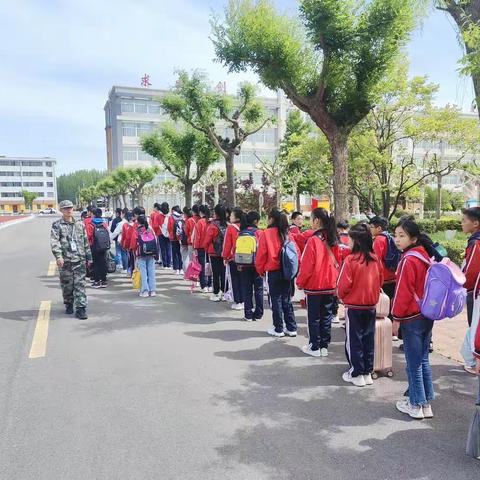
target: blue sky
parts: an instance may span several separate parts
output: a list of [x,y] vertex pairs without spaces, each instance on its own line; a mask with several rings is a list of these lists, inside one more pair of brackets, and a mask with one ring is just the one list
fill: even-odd
[[[167,88],[174,83],[175,68],[204,68],[214,82],[226,80],[228,90],[233,93],[238,82],[245,79],[257,81],[253,75],[228,75],[222,67],[213,61],[213,49],[208,37],[210,32],[209,17],[212,11],[220,12],[227,0],[101,0],[4,0],[2,4],[2,27],[0,31],[0,155],[31,156],[52,156],[58,159],[58,172],[63,173],[82,168],[106,169],[106,161],[103,107],[111,85],[138,86],[143,73],[149,73],[154,88]],[[473,96],[471,80],[458,74],[458,60],[462,55],[451,20],[442,13],[434,12],[413,35],[408,47],[412,75],[428,75],[431,81],[441,84],[437,100],[438,105],[456,104],[469,111]],[[294,11],[297,2],[293,0],[276,0],[279,6]]]

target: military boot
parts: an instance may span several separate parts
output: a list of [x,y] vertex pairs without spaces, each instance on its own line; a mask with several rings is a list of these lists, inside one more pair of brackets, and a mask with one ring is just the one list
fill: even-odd
[[66,304],[65,307],[65,313],[68,314],[72,314],[74,313],[74,309],[73,304]]
[[86,309],[82,307],[77,309],[75,314],[76,318],[81,319],[87,319],[88,317],[86,313]]

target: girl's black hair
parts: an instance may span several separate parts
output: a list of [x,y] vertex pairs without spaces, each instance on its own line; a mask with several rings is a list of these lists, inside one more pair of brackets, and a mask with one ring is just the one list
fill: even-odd
[[207,219],[210,219],[210,210],[208,206],[206,205],[200,205],[199,208],[199,214],[203,214]]
[[181,214],[182,212],[181,208],[179,207],[181,206],[176,205],[172,207],[172,211],[176,211],[174,212]]
[[124,217],[127,222],[130,222],[133,216],[131,211],[127,210],[124,214]]
[[269,218],[273,220],[269,227],[271,228],[275,227],[278,229],[278,233],[282,242],[282,243],[286,241],[288,237],[289,224],[287,216],[276,208],[272,208],[269,214]]
[[315,218],[320,220],[323,226],[322,230],[326,233],[327,242],[330,247],[337,245],[338,241],[338,236],[336,224],[335,217],[323,208],[315,208],[311,213],[311,219]]
[[416,237],[417,239],[415,246],[423,246],[430,257],[435,257],[436,261],[441,261],[442,257],[439,255],[434,246],[434,243],[430,237],[426,234],[420,231],[419,225],[411,218],[406,218],[399,221],[395,228],[402,228],[407,234],[410,238]]
[[345,220],[342,220],[337,223],[337,228],[342,229],[349,229],[349,222]]
[[225,208],[221,204],[217,204],[214,209],[214,211],[216,218],[219,222],[221,226],[226,226],[227,224],[227,220]]
[[146,216],[144,215],[139,215],[137,219],[137,222],[139,226],[143,226],[146,228],[148,228],[148,221]]
[[191,218],[193,214],[192,215],[192,210],[187,206],[186,205],[183,209],[183,211],[184,215],[188,218]]
[[231,208],[227,206],[226,208],[225,206],[226,217],[227,215],[227,220],[229,221],[231,213],[232,213],[232,209]]
[[163,202],[160,207],[160,211],[165,215],[169,213],[169,204],[167,202]]
[[237,207],[236,207],[234,208],[233,208],[232,212],[234,216],[240,225],[244,224],[246,221],[246,216],[244,212],[241,208]]
[[349,235],[353,242],[352,254],[358,253],[362,254],[365,262],[368,265],[369,262],[374,260],[373,255],[373,238],[369,226],[365,223],[359,223],[350,228]]
[[243,222],[241,222],[240,229],[243,230],[247,228],[248,227],[256,227],[255,222],[258,222],[260,219],[260,215],[258,212],[254,211],[249,211],[244,217]]
[[198,215],[199,213],[199,205],[195,204],[196,205],[193,205],[191,209],[193,213],[194,214]]

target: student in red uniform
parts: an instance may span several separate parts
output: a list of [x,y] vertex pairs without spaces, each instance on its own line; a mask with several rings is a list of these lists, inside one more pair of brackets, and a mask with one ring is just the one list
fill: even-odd
[[193,205],[191,209],[192,211],[192,217],[196,224],[200,219],[199,210],[199,205],[195,205],[197,204]]
[[170,239],[168,230],[168,226],[170,221],[170,211],[168,202],[163,202],[160,207],[160,210],[158,218],[159,230],[160,228],[159,243],[163,268],[171,268],[172,262],[172,255]]
[[336,285],[340,263],[340,257],[335,218],[323,208],[315,208],[311,214],[311,223],[315,233],[307,242],[303,255],[297,281],[297,287],[305,291],[307,302],[309,344],[301,348],[304,353],[315,357],[328,356],[328,348],[331,338],[332,309],[334,302]]
[[[339,242],[339,246],[341,250],[342,255],[342,259],[346,257],[350,252],[349,224],[348,221],[342,220],[337,223],[337,231]],[[341,322],[338,315],[339,308],[339,304],[337,296],[334,296],[334,302],[332,308],[332,324],[337,324]]]
[[471,327],[472,320],[474,297],[474,290],[476,282],[477,284],[477,292],[480,292],[480,281],[477,283],[480,273],[480,207],[474,207],[463,210],[462,225],[462,230],[466,233],[471,235],[469,238],[465,253],[465,262],[463,270],[466,277],[465,287],[467,290],[467,307],[468,323]]
[[183,221],[183,215],[181,210],[179,206],[175,205],[171,210],[171,215],[169,219],[168,226],[168,230],[169,238],[171,246],[173,267],[174,272],[178,275],[183,275],[183,268],[181,252],[180,239],[178,236],[179,223]]
[[222,256],[223,242],[227,227],[227,222],[225,208],[221,205],[216,205],[214,209],[214,217],[207,226],[204,241],[204,247],[205,251],[208,256],[212,269],[213,291],[210,297],[210,301],[218,302],[223,300],[223,295],[225,287],[225,267]]
[[297,211],[296,211],[292,213],[291,218],[291,223],[289,227],[289,232],[295,234],[299,234],[301,233],[304,219],[302,213]]
[[[388,250],[388,236],[390,235],[388,232],[388,227],[389,223],[387,219],[379,216],[374,216],[369,222],[371,232],[374,239],[373,247],[376,255],[383,267],[383,276],[384,282],[382,286],[382,289],[392,302],[395,293],[396,279],[396,271],[386,267],[385,262]],[[394,340],[399,340],[395,335]]]
[[412,254],[420,255],[428,260],[435,255],[432,240],[426,235],[421,233],[419,228],[413,219],[409,218],[400,221],[395,230],[395,242],[398,249],[403,252],[397,271],[397,284],[392,309],[394,334],[397,334],[400,324],[402,329],[408,384],[408,398],[403,398],[397,402],[396,406],[398,410],[416,419],[431,418],[433,414],[430,403],[434,398],[434,392],[431,367],[429,363],[429,347],[432,335],[433,321],[423,317],[417,300],[423,298],[425,280],[428,268],[427,264]]
[[273,320],[273,328],[268,330],[267,334],[277,337],[283,337],[286,335],[293,337],[297,336],[297,326],[290,294],[291,285],[289,280],[284,279],[281,269],[280,256],[283,245],[287,239],[294,242],[293,235],[289,235],[288,228],[289,230],[288,220],[285,214],[281,213],[278,209],[274,208],[269,214],[268,219],[268,227],[262,234],[259,239],[258,248],[255,263],[258,274],[263,277],[266,273],[268,283],[270,300]]
[[351,383],[359,387],[373,384],[371,373],[373,372],[374,360],[375,314],[375,308],[378,302],[383,279],[383,269],[373,251],[373,240],[368,224],[358,223],[349,232],[350,244],[352,252],[345,260],[342,266],[337,283],[337,289],[338,297],[345,306],[346,318],[346,334],[345,349],[350,368],[342,377],[344,381]]
[[[240,277],[242,289],[242,295],[244,302],[244,319],[248,322],[261,320],[263,316],[264,310],[263,302],[264,290],[263,278],[257,272],[254,264],[250,265],[243,265],[239,267],[240,271]],[[258,227],[260,219],[259,213],[255,211],[250,211],[245,217],[243,222],[240,226],[240,233],[246,232],[250,235],[255,235],[257,241],[257,245],[262,232]]]
[[236,207],[232,211],[230,215],[230,223],[227,228],[225,235],[225,239],[222,254],[225,265],[229,269],[234,299],[231,309],[236,310],[243,310],[244,308],[240,274],[234,259],[235,253],[235,244],[239,234],[241,222],[245,222],[245,214],[241,209]]
[[210,211],[207,205],[200,205],[199,210],[200,219],[195,225],[193,237],[193,247],[195,252],[202,267],[200,274],[200,288],[203,293],[208,293],[211,289],[211,277],[206,277],[205,275],[206,253],[204,248],[205,234],[210,218]]
[[[158,249],[160,253],[160,243],[159,239],[161,232],[161,224],[163,217],[160,211],[160,203],[154,203],[153,210],[150,215],[150,224],[151,228],[154,232],[157,239]],[[160,258],[156,263],[161,264],[161,258]]]
[[195,226],[195,221],[192,217],[192,211],[189,207],[185,206],[183,209],[183,231],[181,235],[181,248],[182,262],[184,271],[186,271],[191,260],[192,255],[193,251],[192,240],[193,231]]

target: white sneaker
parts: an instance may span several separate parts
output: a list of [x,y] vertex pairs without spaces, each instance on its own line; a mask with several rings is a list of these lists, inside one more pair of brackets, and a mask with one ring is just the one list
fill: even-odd
[[301,348],[302,352],[308,355],[310,355],[314,357],[319,357],[321,356],[320,352],[320,348],[319,350],[312,350],[311,347],[313,345],[309,344],[302,347]]
[[326,348],[320,348],[320,355],[323,357],[327,357],[328,355],[328,349]]
[[362,387],[366,386],[366,383],[363,375],[360,375],[356,377],[352,377],[351,373],[348,371],[342,375],[342,379],[346,382],[351,383],[356,386],[358,387]]
[[249,319],[245,317],[244,316],[244,321],[249,322],[253,322],[253,319]]
[[399,341],[399,340],[398,336],[392,335],[392,341]]
[[213,287],[207,287],[207,293],[213,293]]
[[365,381],[365,384],[368,385],[373,385],[373,379],[371,374],[368,374],[363,376]]
[[209,298],[209,300],[215,302],[219,302],[221,301],[221,297],[220,294],[216,294],[212,293]]
[[177,274],[181,275],[184,275],[184,271],[182,269],[178,271],[179,273]]
[[336,317],[335,315],[332,319],[332,324],[339,324],[340,322],[338,315]]
[[234,310],[243,310],[244,308],[244,304],[242,303],[234,303],[231,305],[231,309]]
[[297,332],[296,330],[294,331],[289,331],[288,329],[284,328],[284,330],[283,330],[286,336],[292,337],[296,337],[297,336]]
[[129,272],[126,270],[122,270],[121,274],[122,272],[122,274],[126,274]]
[[268,334],[275,337],[279,337],[280,338],[285,336],[286,335],[282,332],[276,332],[275,328],[273,327],[267,331]]
[[150,297],[156,297],[156,293],[157,292],[154,291],[150,292]]
[[430,404],[427,404],[422,407],[424,418],[433,418],[433,412],[432,408]]
[[396,402],[396,408],[401,412],[406,414],[415,419],[425,419],[422,406],[417,406],[411,405],[409,399],[404,398]]
[[149,297],[149,293],[147,292],[141,292],[140,294],[139,292],[139,297],[146,298],[144,297]]
[[464,367],[463,367],[466,372],[473,375],[476,375],[476,372],[475,367],[472,367],[468,365],[464,365]]
[[203,293],[209,293],[208,290],[208,289],[209,288],[205,287],[200,290],[202,294]]

